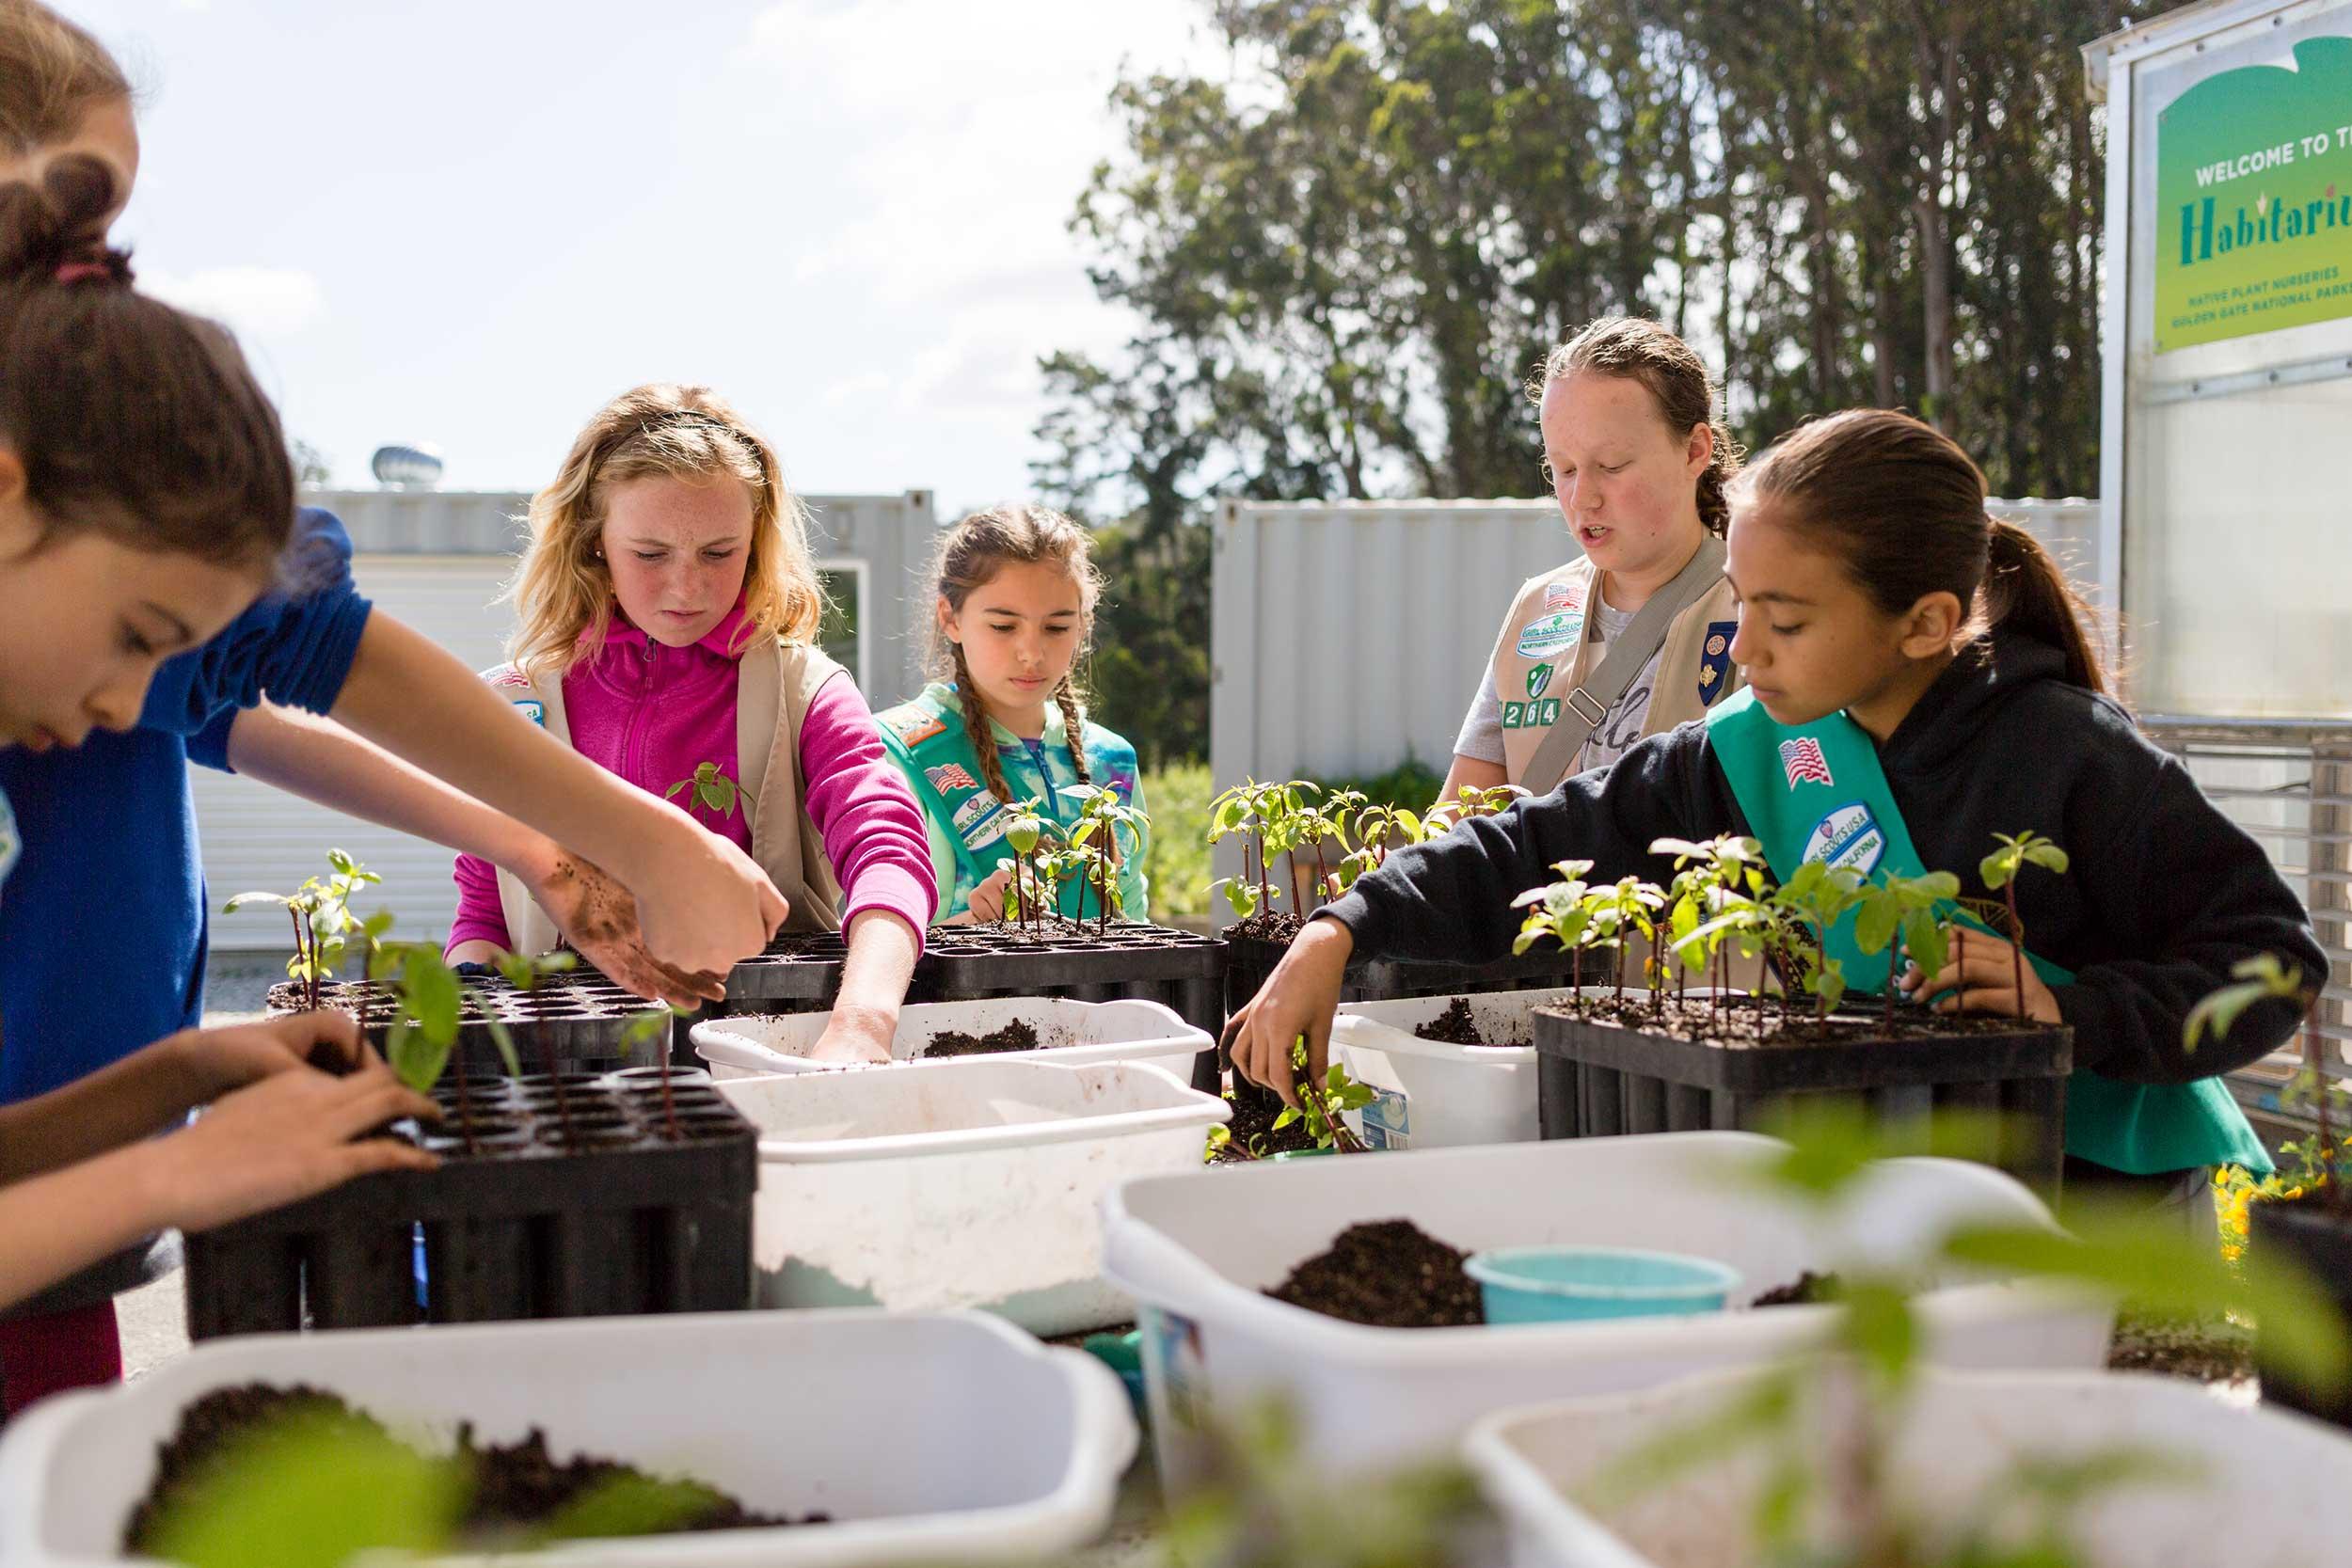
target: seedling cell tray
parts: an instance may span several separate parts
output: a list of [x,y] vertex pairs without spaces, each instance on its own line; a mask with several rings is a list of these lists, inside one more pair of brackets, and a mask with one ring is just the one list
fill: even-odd
[[[557,1071],[597,1073],[658,1064],[671,1048],[671,1030],[630,1046],[623,1042],[630,1024],[652,1006],[590,970],[548,978],[528,992],[496,977],[469,977],[464,982],[459,1032],[448,1071],[486,1075],[504,1069],[488,1024],[492,1019],[506,1026],[525,1071],[546,1070],[550,1056]],[[397,989],[378,981],[330,982],[321,987],[321,1006],[348,1012],[359,1021],[366,1037],[381,1051],[399,1006]],[[273,1014],[295,1011],[302,1007],[301,987],[289,981],[271,988],[267,1004]]]
[[[244,1333],[744,1308],[751,1300],[752,1202],[757,1177],[756,1132],[700,1074],[674,1074],[670,1087],[677,1135],[672,1138],[659,1073],[628,1072],[607,1076],[565,1075],[561,1110],[552,1079],[447,1079],[434,1090],[445,1120],[419,1137],[445,1162],[437,1170],[369,1175],[312,1198],[186,1238],[188,1334],[194,1340]],[[414,1246],[422,1226],[427,1287],[420,1306]]]

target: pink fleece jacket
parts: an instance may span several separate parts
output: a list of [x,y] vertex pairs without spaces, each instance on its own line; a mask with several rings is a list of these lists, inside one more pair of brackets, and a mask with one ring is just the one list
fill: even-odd
[[[736,722],[739,657],[726,651],[743,623],[740,606],[698,643],[682,649],[659,644],[616,612],[600,653],[574,666],[564,677],[564,697],[572,743],[580,754],[659,797],[709,761],[730,779],[739,779]],[[936,887],[921,809],[884,752],[869,706],[846,672],[828,680],[811,702],[799,738],[806,806],[844,895],[843,926],[863,910],[881,909],[900,916],[920,939],[936,909]],[[495,866],[474,856],[459,855],[454,871],[460,897],[448,945],[482,939],[504,947],[510,939],[498,894]],[[743,800],[723,816],[691,800],[691,788],[675,798],[698,821],[749,850],[751,835]]]

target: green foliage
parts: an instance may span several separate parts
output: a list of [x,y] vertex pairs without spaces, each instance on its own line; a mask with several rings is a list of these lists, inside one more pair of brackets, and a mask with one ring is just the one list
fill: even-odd
[[1859,871],[1817,861],[1805,863],[1770,895],[1785,918],[1789,938],[1783,950],[1798,961],[1805,990],[1817,998],[1820,1015],[1826,1016],[1838,1006],[1847,989],[1841,962],[1826,954],[1826,934],[1858,900],[1864,879]]
[[[1943,913],[1960,895],[1959,879],[1949,873],[1931,871],[1914,879],[1888,875],[1861,886],[1856,895],[1855,943],[1862,952],[1872,955],[1897,943],[1889,962],[1899,971],[1906,958],[1931,976],[1944,968],[1949,951]],[[1895,974],[1891,970],[1886,992],[1890,1006],[1895,993]]]
[[1303,1036],[1295,1040],[1292,1053],[1297,1106],[1286,1105],[1274,1121],[1273,1128],[1278,1131],[1302,1121],[1316,1148],[1360,1151],[1364,1147],[1341,1118],[1345,1111],[1359,1111],[1375,1099],[1373,1089],[1354,1081],[1336,1059],[1328,1063],[1323,1083],[1317,1085],[1310,1076],[1306,1041]]
[[2010,883],[2025,865],[2031,864],[2062,876],[2071,863],[2065,851],[2049,839],[2028,830],[2016,835],[1994,834],[2001,847],[1980,862],[1980,877],[1987,889],[1998,890]]
[[723,820],[734,815],[739,802],[739,786],[736,781],[723,773],[718,763],[705,761],[697,764],[691,776],[672,784],[664,793],[664,800],[675,800],[682,794],[687,796],[690,808],[698,805],[714,813]]
[[1152,808],[1155,829],[1146,849],[1145,870],[1152,895],[1154,917],[1164,922],[1205,916],[1210,907],[1208,825],[1211,775],[1206,764],[1185,762],[1145,776],[1141,786]]
[[1406,758],[1385,771],[1373,775],[1320,777],[1313,780],[1327,795],[1351,793],[1361,796],[1367,808],[1400,807],[1420,813],[1438,800],[1444,777],[1409,752]]
[[321,984],[335,974],[356,942],[363,961],[392,923],[387,911],[362,921],[351,913],[349,900],[361,887],[380,884],[381,879],[338,847],[327,850],[328,877],[308,879],[289,895],[255,890],[236,895],[224,904],[223,912],[230,915],[254,904],[266,904],[287,910],[294,920],[295,950],[287,966],[288,977],[305,985],[307,1006],[317,1006]]
[[[439,945],[430,942],[389,942],[380,945],[371,960],[370,977],[392,985],[397,1011],[386,1036],[386,1061],[404,1083],[420,1093],[427,1092],[441,1077],[459,1033],[463,1004],[463,981],[445,961]],[[519,1065],[501,1026],[491,1025],[511,1074],[519,1075]]]
[[2237,979],[2201,999],[2185,1019],[2184,1050],[2193,1053],[2209,1034],[2217,1042],[2223,1040],[2247,1009],[2261,1000],[2276,998],[2308,1005],[2309,995],[2299,966],[2283,963],[2275,954],[2260,953],[2234,964],[2231,972]]

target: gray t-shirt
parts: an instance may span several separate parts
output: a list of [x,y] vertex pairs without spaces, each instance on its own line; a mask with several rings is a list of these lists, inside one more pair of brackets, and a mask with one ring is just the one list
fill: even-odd
[[[1612,764],[1641,737],[1663,651],[1662,645],[1591,735],[1570,771],[1581,771]],[[1501,766],[1507,764],[1502,727],[1502,705],[1490,670],[1484,674],[1456,738],[1454,754]],[[1586,636],[1600,646],[1586,661],[1586,670],[1597,670],[1612,643],[1626,631],[1638,611],[1615,610],[1596,595],[1595,613]]]

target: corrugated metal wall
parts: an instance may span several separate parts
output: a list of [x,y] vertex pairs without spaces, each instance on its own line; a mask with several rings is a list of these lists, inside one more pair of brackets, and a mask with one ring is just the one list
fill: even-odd
[[[1211,769],[1218,790],[1244,780],[1377,773],[1413,754],[1441,774],[1512,593],[1520,582],[1576,555],[1552,500],[1547,499],[1426,502],[1226,503],[1215,523]],[[1991,503],[2054,546],[2080,581],[2097,580],[2097,502],[2026,500]]]
[[[513,521],[527,508],[528,495],[502,493],[358,491],[310,493],[304,499],[335,513],[352,532],[357,584],[380,609],[441,643],[471,670],[499,663],[513,622],[509,608],[496,604],[522,536]],[[381,899],[362,900],[361,909],[391,908],[400,932],[414,937],[445,931],[455,904],[449,850],[373,827],[247,780],[198,768],[191,769],[206,871],[214,907],[248,887],[282,891],[323,870],[326,848],[343,847],[385,878]],[[928,491],[895,496],[810,498],[818,518],[814,552],[826,565],[858,563],[866,581],[859,629],[861,678],[877,708],[909,695],[918,680],[919,640],[912,635],[935,517]],[[260,911],[214,918],[214,942],[221,948],[282,949],[286,943],[285,919]]]

